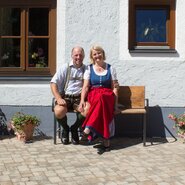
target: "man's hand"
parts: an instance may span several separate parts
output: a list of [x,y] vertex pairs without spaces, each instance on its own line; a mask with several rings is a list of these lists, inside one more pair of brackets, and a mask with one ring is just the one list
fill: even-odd
[[61,98],[59,98],[56,100],[58,105],[62,106],[66,106],[67,105],[65,100]]

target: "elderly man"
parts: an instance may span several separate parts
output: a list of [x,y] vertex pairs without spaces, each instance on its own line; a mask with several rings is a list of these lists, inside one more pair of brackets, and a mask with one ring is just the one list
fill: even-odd
[[72,59],[70,63],[67,63],[61,66],[61,67],[55,74],[52,79],[50,84],[51,90],[56,100],[56,105],[54,109],[54,112],[58,122],[62,127],[62,134],[61,141],[64,145],[69,143],[69,132],[71,129],[71,142],[74,144],[78,144],[79,142],[78,132],[78,128],[82,125],[84,118],[79,112],[77,114],[77,118],[75,123],[69,129],[69,125],[67,123],[67,118],[66,114],[70,108],[78,111],[78,110],[78,106],[80,102],[80,94],[82,89],[83,81],[83,75],[85,70],[85,66],[83,63],[84,56],[85,56],[83,47],[77,46],[72,49],[71,55]]

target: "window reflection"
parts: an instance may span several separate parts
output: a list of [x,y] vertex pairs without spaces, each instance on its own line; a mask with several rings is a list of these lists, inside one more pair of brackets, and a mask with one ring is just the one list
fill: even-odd
[[20,34],[20,14],[21,12],[19,8],[0,8],[0,35],[3,36],[19,36]]
[[40,36],[44,36],[48,35],[48,21],[49,9],[47,8],[30,8],[29,11],[29,32],[33,34],[33,35]]
[[[49,33],[49,18],[50,8],[46,7],[32,8],[23,8],[25,7],[20,8],[0,7],[0,64],[0,68],[3,68],[3,70],[11,71],[20,71],[17,69],[10,69],[13,68],[21,68],[22,71],[41,71],[36,68],[48,68],[48,46],[49,42],[48,41],[50,36]],[[47,71],[47,69],[43,71]]]
[[139,42],[166,42],[166,28],[167,14],[167,10],[165,9],[137,9],[136,12],[136,41]]
[[48,67],[48,39],[29,39],[28,44],[29,42],[29,67]]
[[20,39],[0,39],[0,49],[1,47],[0,54],[0,67],[20,67]]

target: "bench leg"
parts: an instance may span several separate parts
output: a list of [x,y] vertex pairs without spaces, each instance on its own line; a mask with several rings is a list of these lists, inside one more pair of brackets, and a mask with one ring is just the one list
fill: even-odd
[[57,128],[55,127],[57,127],[57,123],[55,115],[54,116],[54,144],[56,144],[56,132]]
[[146,114],[144,114],[143,117],[143,146],[146,146]]

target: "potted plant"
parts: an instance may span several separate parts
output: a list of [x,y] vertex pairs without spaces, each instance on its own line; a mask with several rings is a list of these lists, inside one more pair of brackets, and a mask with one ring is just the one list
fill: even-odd
[[16,112],[11,119],[11,124],[16,136],[17,136],[18,139],[26,142],[29,141],[31,141],[33,138],[34,128],[40,125],[40,119],[39,119],[35,116],[29,114],[25,114],[21,112]]
[[180,137],[184,139],[184,144],[185,142],[185,113],[178,115],[174,114],[176,113],[172,113],[168,115],[168,118],[174,121],[174,129],[176,129],[177,133]]

